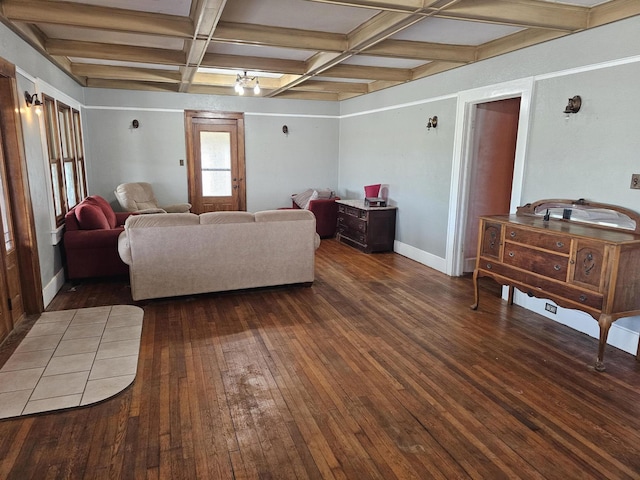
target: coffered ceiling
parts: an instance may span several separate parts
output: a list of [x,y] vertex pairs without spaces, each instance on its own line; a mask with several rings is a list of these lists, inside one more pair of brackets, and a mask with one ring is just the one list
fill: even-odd
[[234,83],[238,74],[258,77],[262,89],[259,96],[324,100],[340,100],[368,93],[618,20],[640,14],[640,0],[220,0],[0,0],[1,20],[48,57],[84,86],[227,95],[235,95]]

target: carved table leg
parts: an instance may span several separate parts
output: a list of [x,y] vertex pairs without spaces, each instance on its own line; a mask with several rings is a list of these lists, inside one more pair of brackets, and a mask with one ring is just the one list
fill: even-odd
[[475,269],[473,275],[474,292],[475,302],[470,308],[473,310],[477,310],[479,303],[479,299],[478,278],[478,269]]
[[600,331],[598,354],[595,364],[595,370],[601,372],[605,370],[605,367],[603,361],[604,351],[606,346],[608,334],[610,327],[612,323],[612,316],[608,314],[601,314],[598,320]]

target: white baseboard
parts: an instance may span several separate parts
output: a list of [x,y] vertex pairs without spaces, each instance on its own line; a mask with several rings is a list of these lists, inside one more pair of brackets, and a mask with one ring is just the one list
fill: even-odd
[[[552,301],[528,296],[516,290],[514,297],[514,303],[534,312],[595,338],[599,338],[599,327],[597,322],[589,315],[581,311],[559,307]],[[622,318],[613,323],[609,331],[607,344],[633,355],[637,355],[640,338],[640,316],[635,317]],[[395,240],[394,247],[395,252],[441,272],[446,273],[446,260],[442,258]],[[545,310],[545,303],[550,303],[557,307],[557,312],[553,314]],[[507,287],[503,291],[503,298],[506,299]]]
[[43,289],[43,300],[45,309],[53,299],[57,293],[62,287],[65,281],[64,269],[60,269],[56,275],[52,279]]
[[[552,301],[528,296],[516,290],[514,297],[514,303],[534,312],[595,338],[599,338],[599,327],[597,321],[589,315],[581,311],[570,309],[566,309],[557,305]],[[636,356],[640,338],[640,317],[629,317],[627,318],[622,318],[613,323],[608,334],[607,344]],[[557,312],[554,314],[545,310],[545,303],[549,303],[557,307]]]
[[441,272],[446,274],[446,260],[442,258],[416,248],[398,241],[394,241],[394,251],[397,253]]

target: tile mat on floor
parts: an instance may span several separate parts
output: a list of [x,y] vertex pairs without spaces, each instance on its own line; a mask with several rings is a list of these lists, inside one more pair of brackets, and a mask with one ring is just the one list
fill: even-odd
[[0,369],[0,419],[87,405],[104,400],[119,393],[132,383],[136,375],[144,310],[127,304],[43,313],[10,357]]

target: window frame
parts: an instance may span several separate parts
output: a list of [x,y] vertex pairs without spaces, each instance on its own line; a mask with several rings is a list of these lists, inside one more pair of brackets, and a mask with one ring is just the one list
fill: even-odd
[[56,227],[63,226],[65,214],[75,206],[87,196],[86,165],[85,166],[84,145],[81,117],[78,110],[51,96],[43,93],[42,97],[44,118],[44,132],[46,139],[47,162],[49,166],[49,177],[52,189],[53,211]]

